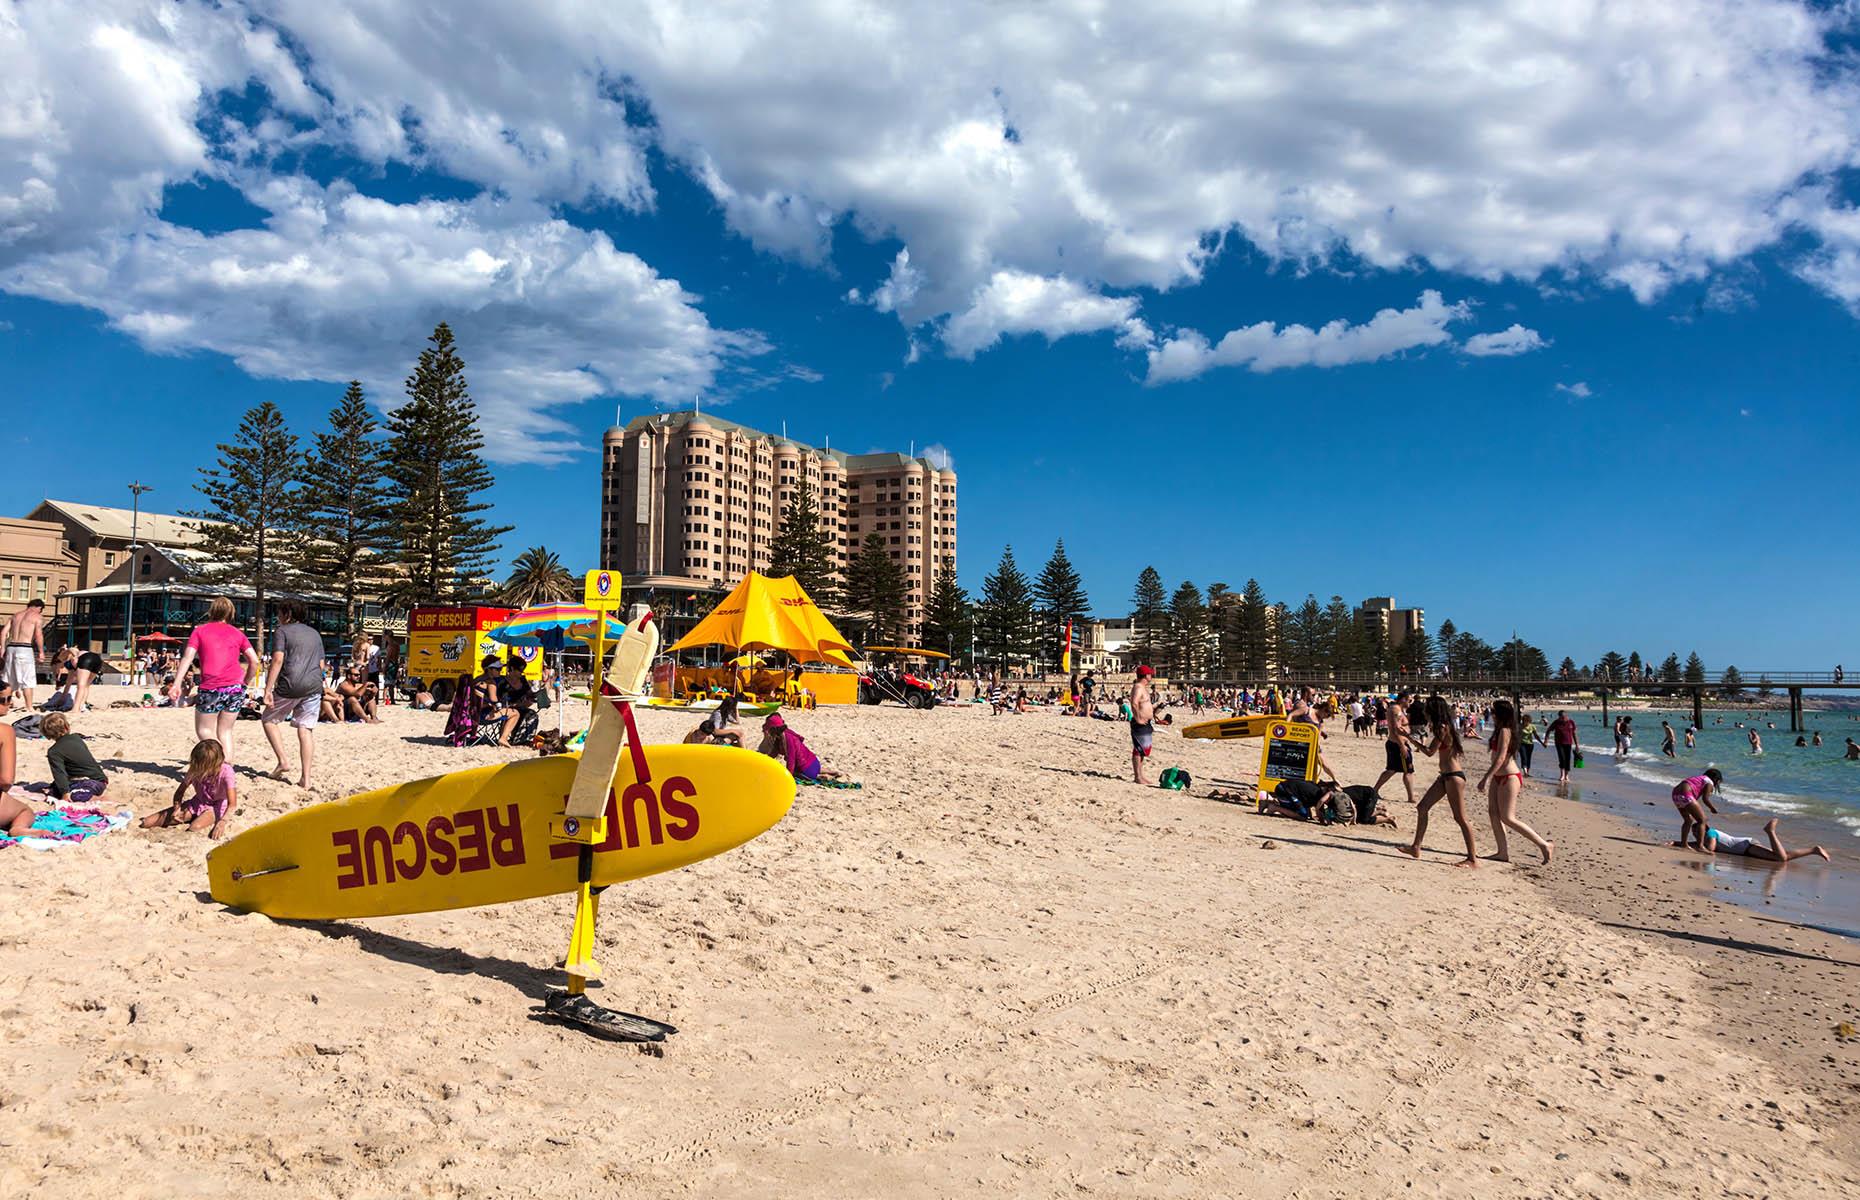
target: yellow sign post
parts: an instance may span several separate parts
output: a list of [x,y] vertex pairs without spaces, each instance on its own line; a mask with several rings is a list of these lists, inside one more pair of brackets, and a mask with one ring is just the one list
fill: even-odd
[[1317,775],[1319,730],[1311,724],[1281,720],[1264,730],[1265,738],[1260,767],[1257,795],[1261,802],[1287,779],[1315,780]]
[[602,611],[611,611],[620,608],[622,575],[618,572],[597,569],[586,572],[583,603],[585,607]]

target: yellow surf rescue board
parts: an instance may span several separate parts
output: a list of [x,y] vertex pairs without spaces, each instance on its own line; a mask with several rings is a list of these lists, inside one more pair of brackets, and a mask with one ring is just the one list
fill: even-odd
[[[389,787],[302,809],[238,834],[208,854],[211,895],[222,904],[282,919],[321,920],[383,916],[495,904],[577,891],[577,844],[551,835],[551,822],[561,825],[580,755],[566,754],[477,768]],[[644,773],[634,755],[621,755],[607,801],[605,838],[594,845],[592,887],[600,888],[694,863],[732,849],[769,829],[785,815],[795,798],[795,783],[778,760],[737,748],[677,744],[643,747]]]
[[1214,739],[1221,740],[1261,737],[1277,722],[1282,722],[1286,719],[1281,715],[1259,715],[1255,714],[1203,722],[1184,727],[1181,732],[1184,738]]

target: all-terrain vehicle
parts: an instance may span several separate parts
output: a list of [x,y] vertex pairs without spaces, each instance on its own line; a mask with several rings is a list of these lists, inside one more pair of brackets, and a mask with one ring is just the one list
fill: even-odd
[[865,662],[861,669],[858,690],[858,703],[874,705],[894,701],[915,709],[926,710],[936,706],[937,696],[934,684],[912,673],[909,659],[948,659],[946,654],[917,648],[876,646],[864,649]]

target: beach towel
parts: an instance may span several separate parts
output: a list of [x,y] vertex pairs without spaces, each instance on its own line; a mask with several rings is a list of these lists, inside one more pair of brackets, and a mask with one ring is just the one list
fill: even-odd
[[798,785],[820,787],[847,790],[862,790],[862,784],[858,782],[839,780],[811,779],[797,777],[796,781]]
[[112,812],[100,807],[85,805],[68,805],[39,814],[32,827],[49,835],[45,837],[15,838],[0,834],[0,850],[11,845],[36,850],[47,850],[87,840],[92,836],[126,827],[132,818],[128,811]]

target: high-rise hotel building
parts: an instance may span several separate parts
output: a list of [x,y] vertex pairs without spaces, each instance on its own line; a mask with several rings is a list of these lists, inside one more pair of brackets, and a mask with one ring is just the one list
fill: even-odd
[[623,572],[629,582],[731,587],[750,570],[767,570],[771,545],[803,477],[816,496],[822,523],[843,572],[869,533],[880,532],[907,580],[906,622],[918,627],[941,565],[956,558],[957,475],[922,458],[895,453],[853,455],[813,447],[697,411],[643,415],[603,435],[600,565]]

